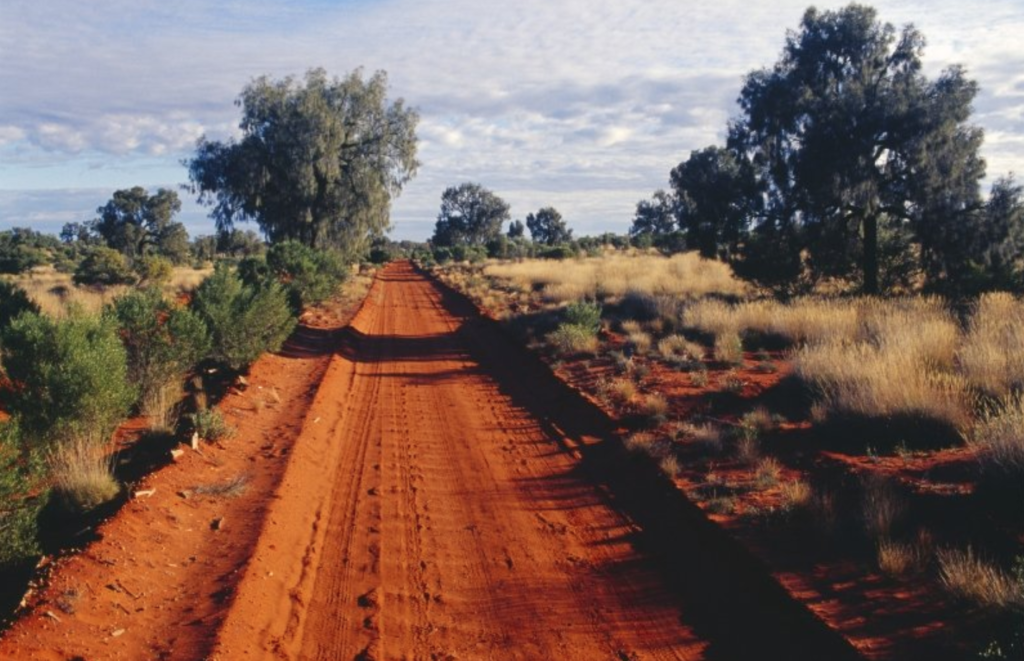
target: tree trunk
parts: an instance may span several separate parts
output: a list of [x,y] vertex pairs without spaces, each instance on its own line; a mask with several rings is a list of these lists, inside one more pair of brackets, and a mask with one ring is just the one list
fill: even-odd
[[878,216],[870,213],[865,216],[863,224],[863,294],[874,295],[879,293],[878,234]]

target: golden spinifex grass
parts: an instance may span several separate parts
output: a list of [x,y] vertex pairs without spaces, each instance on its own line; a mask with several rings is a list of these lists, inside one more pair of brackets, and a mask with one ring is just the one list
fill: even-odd
[[587,298],[607,299],[620,297],[632,292],[655,296],[697,298],[711,294],[742,296],[748,291],[746,285],[736,278],[729,266],[721,262],[703,259],[693,252],[666,257],[656,254],[630,254],[616,253],[595,257],[560,261],[535,259],[511,263],[492,263],[484,268],[485,275],[508,280],[515,286],[525,291],[540,287],[546,300],[554,302],[572,301]]
[[[52,266],[40,267],[10,279],[19,287],[38,305],[43,313],[53,317],[64,317],[70,308],[77,308],[88,313],[98,313],[108,304],[128,290],[128,286],[122,285],[98,287],[78,286],[73,282],[71,274],[57,272]],[[187,267],[179,267],[174,269],[171,279],[161,287],[168,297],[193,290],[211,273],[213,269],[195,269]]]
[[967,334],[957,353],[957,360],[963,373],[983,393],[993,397],[1004,397],[1012,391],[1024,388],[1024,302],[1006,293],[991,293],[983,296],[979,299],[969,324]]

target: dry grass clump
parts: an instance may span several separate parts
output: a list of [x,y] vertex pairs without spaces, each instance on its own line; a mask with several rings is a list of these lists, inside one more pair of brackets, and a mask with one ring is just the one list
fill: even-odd
[[662,395],[658,393],[652,393],[645,396],[642,401],[640,408],[641,413],[650,423],[657,424],[665,420],[669,411],[669,404],[667,399]]
[[655,443],[655,437],[651,433],[645,432],[636,432],[627,437],[624,441],[624,445],[626,449],[632,452],[648,452],[649,448]]
[[720,430],[712,424],[706,423],[698,425],[683,423],[679,429],[679,434],[713,453],[720,453],[723,447],[723,436]]
[[[73,281],[71,274],[57,272],[52,265],[37,267],[10,280],[19,286],[38,305],[43,313],[54,318],[63,318],[71,308],[77,308],[87,313],[98,313],[116,298],[124,294],[130,288],[125,285],[98,287],[77,286]],[[175,267],[171,278],[160,287],[168,297],[193,290],[208,276],[212,273],[212,268],[200,269],[193,269],[189,267]]]
[[659,467],[663,473],[670,478],[674,478],[678,476],[681,471],[681,465],[676,456],[672,454],[668,454],[660,459],[659,463]]
[[906,498],[891,480],[874,475],[864,481],[861,502],[862,518],[865,530],[869,537],[873,539],[890,539],[898,528],[906,518],[908,506]]
[[630,333],[627,337],[627,342],[633,349],[636,354],[641,355],[645,355],[650,352],[653,342],[651,335],[643,331],[636,331]]
[[920,342],[917,352],[900,350],[892,341],[881,346],[865,342],[850,343],[832,342],[806,346],[794,354],[795,373],[817,391],[826,417],[833,414],[862,416],[868,418],[924,418],[943,422],[956,429],[963,428],[968,420],[969,405],[966,380],[957,374],[933,369],[921,356],[936,354],[926,351]]
[[982,296],[978,301],[965,338],[957,354],[957,361],[962,372],[973,386],[983,393],[993,397],[1004,397],[1012,391],[1024,389],[1024,302],[1007,293],[990,293]]
[[769,488],[778,484],[782,471],[782,465],[778,460],[772,457],[767,457],[758,461],[754,471],[754,482],[760,488]]
[[716,360],[733,365],[741,365],[743,361],[743,347],[742,342],[738,334],[734,332],[727,331],[715,336],[714,344],[714,353]]
[[693,361],[699,361],[704,357],[705,351],[704,347],[698,343],[687,340],[685,337],[678,335],[670,335],[658,341],[657,346],[658,353],[667,360],[678,359]]
[[607,383],[603,389],[605,395],[617,403],[624,404],[631,402],[637,396],[637,386],[631,379],[625,378],[617,378]]
[[1007,476],[1018,478],[1024,475],[1024,396],[1011,394],[980,416],[967,439],[969,443],[977,447],[981,454],[981,460],[989,469]]
[[50,454],[49,459],[55,494],[65,509],[71,512],[80,513],[87,512],[115,498],[120,493],[120,486],[113,475],[113,456],[108,456],[101,447],[82,439],[72,439],[58,444]]
[[876,544],[876,559],[879,570],[890,576],[904,576],[921,572],[927,566],[929,559],[929,550],[920,544],[882,539]]
[[971,547],[965,550],[947,549],[938,551],[939,573],[942,584],[949,592],[958,597],[987,608],[1001,609],[1024,606],[1024,586],[997,566],[976,556]]
[[558,302],[588,298],[603,299],[621,297],[631,292],[653,296],[665,295],[686,298],[696,298],[710,294],[738,296],[745,294],[746,285],[735,277],[728,265],[718,261],[700,258],[697,253],[685,253],[666,257],[655,254],[612,253],[597,257],[559,261],[538,259],[512,263],[489,264],[483,269],[486,275],[511,281],[513,286],[527,290],[540,288],[545,298],[553,302]]
[[807,482],[799,479],[784,482],[780,485],[781,509],[785,511],[792,511],[809,507],[813,497],[813,490]]
[[563,354],[594,353],[598,349],[599,343],[597,336],[590,330],[575,324],[561,324],[558,328],[547,336],[548,341],[558,352]]

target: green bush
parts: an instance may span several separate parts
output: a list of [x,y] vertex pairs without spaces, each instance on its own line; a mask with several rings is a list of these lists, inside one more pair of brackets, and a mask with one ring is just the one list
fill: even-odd
[[39,512],[45,501],[45,496],[32,496],[39,486],[39,462],[25,452],[19,440],[18,430],[15,421],[0,422],[0,569],[38,555],[40,551],[37,539],[37,521]]
[[38,314],[23,314],[16,318],[3,333],[3,368],[15,386],[8,396],[9,412],[18,419],[25,434],[43,441],[64,440],[78,437],[94,443],[105,442],[127,412],[135,397],[135,388],[127,380],[126,352],[118,337],[113,319],[74,312],[68,317],[57,321]]
[[169,282],[173,274],[174,265],[167,257],[156,255],[146,255],[139,260],[135,265],[135,270],[138,275],[141,282],[149,286],[160,285]]
[[39,308],[27,295],[24,291],[15,285],[4,280],[0,280],[0,333],[8,326],[13,319],[23,312],[39,313]]
[[275,244],[267,251],[266,262],[270,270],[288,290],[290,300],[296,313],[308,305],[320,303],[336,293],[339,285],[343,282],[346,276],[345,264],[337,253],[324,250],[315,250],[298,241],[291,240]]
[[600,329],[601,325],[602,306],[598,303],[581,300],[569,304],[564,310],[564,315],[565,323],[578,326],[588,330],[591,335],[596,335]]
[[227,424],[219,411],[215,409],[205,409],[196,412],[190,416],[196,433],[202,438],[208,441],[213,442],[232,437],[235,432],[235,428]]
[[81,261],[73,276],[74,283],[82,285],[106,285],[129,284],[135,282],[135,276],[124,255],[116,250],[102,246],[96,246]]
[[276,281],[258,287],[246,285],[224,263],[217,265],[214,273],[197,288],[193,302],[193,309],[209,329],[212,344],[209,357],[233,370],[244,370],[265,351],[278,351],[297,324],[285,291]]
[[181,382],[187,372],[208,354],[211,345],[207,328],[201,319],[190,310],[168,303],[157,288],[129,291],[114,301],[108,312],[117,323],[121,340],[127,352],[128,377],[138,388],[143,411],[151,415],[158,415],[166,411],[163,395],[167,387]]

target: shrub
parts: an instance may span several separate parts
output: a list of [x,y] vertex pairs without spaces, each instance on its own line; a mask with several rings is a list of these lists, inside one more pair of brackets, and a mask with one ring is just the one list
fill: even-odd
[[73,279],[76,284],[83,285],[106,285],[129,284],[135,282],[135,277],[124,255],[116,250],[102,246],[96,246],[84,257],[75,271]]
[[322,302],[337,292],[338,287],[346,277],[345,263],[337,253],[327,250],[315,250],[298,241],[290,240],[272,245],[266,255],[266,263],[270,270],[287,289],[294,312],[299,312],[303,307]]
[[596,335],[600,329],[601,325],[602,306],[598,303],[581,300],[569,304],[564,310],[564,315],[565,323],[575,325],[587,330],[593,335]]
[[115,300],[109,311],[118,324],[121,339],[127,351],[128,378],[139,387],[139,398],[144,412],[152,416],[162,416],[169,408],[165,399],[167,389],[180,383],[186,374],[210,350],[210,342],[206,325],[191,311],[167,302],[156,288],[129,292]]
[[596,351],[598,345],[598,341],[595,335],[587,328],[577,324],[563,323],[553,332],[548,335],[548,341],[561,353],[568,354],[590,352]]
[[8,397],[10,412],[18,418],[25,433],[47,440],[79,438],[98,443],[106,441],[118,423],[123,419],[135,398],[136,390],[127,380],[126,352],[118,338],[113,319],[74,313],[65,319],[55,320],[36,314],[23,314],[13,321],[3,336],[3,364],[8,376],[16,385]]
[[20,441],[15,421],[0,422],[0,568],[15,564],[40,553],[37,538],[37,521],[39,510],[45,501],[44,497],[31,498],[30,494],[38,488],[39,474],[38,464],[25,450]]
[[146,255],[139,260],[135,265],[135,269],[142,283],[148,286],[161,285],[169,282],[173,274],[173,265],[171,261],[165,257],[157,255]]
[[197,290],[193,299],[193,309],[209,328],[212,345],[209,357],[233,370],[244,370],[265,351],[278,351],[296,325],[285,291],[275,281],[260,287],[247,286],[224,264],[218,264],[213,275],[203,282]]
[[103,447],[80,438],[76,438],[64,442],[58,443],[51,452],[49,459],[51,474],[54,483],[53,492],[58,504],[66,511],[75,514],[87,512],[115,498],[120,492],[120,486],[113,475],[114,456],[106,454]]
[[15,317],[24,312],[39,313],[39,307],[28,296],[25,291],[13,284],[4,280],[0,280],[0,333],[6,328]]
[[191,417],[196,433],[202,438],[210,442],[214,442],[232,437],[235,432],[235,428],[227,424],[220,412],[215,409],[205,409],[192,414]]

